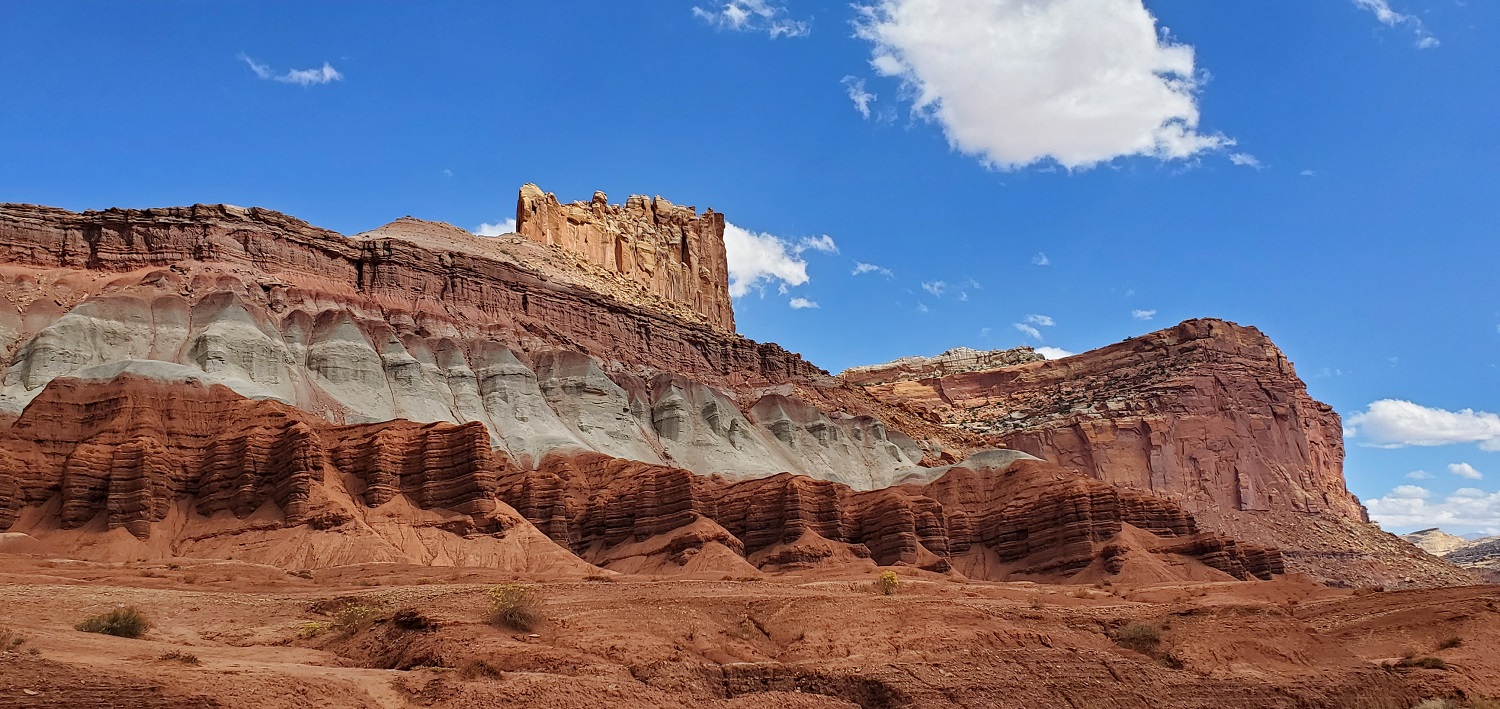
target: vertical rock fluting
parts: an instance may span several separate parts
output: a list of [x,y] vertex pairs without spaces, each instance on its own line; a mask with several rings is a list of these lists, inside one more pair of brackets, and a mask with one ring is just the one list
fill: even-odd
[[556,246],[581,255],[591,263],[610,270],[668,300],[686,305],[718,329],[734,332],[732,305],[728,291],[728,267],[724,241],[725,217],[708,209],[700,217],[694,208],[675,205],[662,198],[631,195],[623,205],[610,205],[604,193],[596,192],[589,203],[560,204],[554,194],[542,192],[535,184],[523,185],[517,202],[516,233],[538,244]]

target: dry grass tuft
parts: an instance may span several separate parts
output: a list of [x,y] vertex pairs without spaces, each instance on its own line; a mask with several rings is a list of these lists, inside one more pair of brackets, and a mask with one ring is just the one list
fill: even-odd
[[150,628],[150,621],[135,607],[121,607],[109,612],[88,617],[75,626],[78,631],[106,634],[126,638],[138,638]]

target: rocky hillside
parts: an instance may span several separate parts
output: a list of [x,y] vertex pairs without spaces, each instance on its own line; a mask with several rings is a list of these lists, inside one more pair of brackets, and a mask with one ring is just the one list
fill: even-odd
[[[1121,487],[1145,491],[1181,504],[1217,531],[1284,549],[1291,567],[1331,581],[1370,583],[1438,583],[1467,581],[1466,575],[1369,524],[1364,508],[1346,488],[1342,468],[1344,454],[1340,418],[1330,407],[1312,399],[1285,355],[1259,330],[1219,320],[1196,320],[1077,356],[913,380],[895,377],[863,387],[875,397],[941,423],[987,437],[990,442],[1030,453]],[[868,368],[858,373],[857,381],[872,381]]]
[[[0,475],[0,523],[107,556],[214,552],[321,565],[389,557],[425,563],[462,559],[684,571],[698,565],[772,570],[825,560],[910,566],[983,578],[1068,578],[1091,574],[1264,576],[1286,566],[1347,584],[1440,583],[1467,580],[1467,575],[1371,528],[1342,481],[1338,416],[1309,398],[1286,359],[1256,330],[1202,320],[1067,360],[1040,363],[1030,351],[959,352],[839,380],[776,345],[752,342],[731,332],[720,216],[645,198],[566,205],[528,185],[518,200],[518,237],[482,238],[444,224],[406,218],[350,238],[275,212],[222,205],[75,213],[28,204],[0,207],[0,341],[9,360],[0,387],[0,412],[15,420],[0,439],[11,457]],[[470,549],[465,540],[527,539],[525,550]],[[999,446],[1027,452],[1031,462],[972,455]],[[219,544],[254,529],[265,538]]]

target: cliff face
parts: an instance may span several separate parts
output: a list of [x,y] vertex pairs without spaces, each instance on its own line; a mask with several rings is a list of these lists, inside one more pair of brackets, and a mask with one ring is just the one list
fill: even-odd
[[279,400],[331,421],[347,423],[404,419],[420,422],[482,423],[493,444],[523,465],[535,465],[552,451],[585,451],[742,477],[801,471],[863,488],[885,486],[924,455],[916,445],[854,407],[818,408],[798,398],[796,388],[815,400],[832,379],[794,354],[592,288],[594,273],[577,270],[555,250],[520,241],[484,239],[444,225],[405,219],[356,237],[345,237],[270,211],[219,206],[75,214],[46,207],[0,206],[0,294],[12,307],[0,309],[0,339],[9,360],[0,385],[0,409],[15,414],[56,377],[74,375],[100,379],[135,361],[152,361],[185,366],[206,382],[223,384],[246,396]]
[[[249,400],[178,370],[142,367],[103,381],[57,378],[0,437],[0,527],[33,534],[44,541],[124,530],[139,541],[127,553],[171,556],[203,535],[233,538],[281,529],[358,532],[372,517],[402,505],[437,514],[423,526],[458,550],[473,536],[503,539],[512,532],[539,529],[560,546],[604,566],[654,555],[662,570],[683,566],[707,547],[725,549],[761,568],[806,568],[828,562],[898,563],[944,571],[957,567],[976,577],[1052,579],[1121,573],[1134,554],[1187,560],[1231,578],[1267,577],[1282,570],[1278,554],[1199,531],[1192,517],[1169,503],[1069,474],[1043,462],[1007,456],[942,471],[938,482],[863,492],[835,483],[786,474],[740,482],[594,453],[552,454],[537,469],[522,469],[491,448],[483,425],[397,421],[336,426],[278,402]],[[309,551],[292,555],[313,566],[332,559]],[[385,558],[384,546],[371,545],[364,557]]]
[[846,370],[839,375],[840,379],[853,385],[864,386],[896,382],[906,382],[971,372],[985,371],[1022,364],[1045,361],[1032,347],[1022,347],[1010,349],[982,351],[959,347],[932,357],[906,357],[885,364],[855,367]]
[[677,206],[660,197],[649,199],[642,195],[631,195],[623,205],[609,205],[605,195],[597,191],[589,203],[560,204],[554,194],[542,192],[535,184],[524,185],[517,202],[516,233],[538,244],[554,246],[582,255],[589,262],[610,270],[668,300],[686,305],[713,327],[726,332],[734,332],[732,306],[728,290],[728,269],[724,239],[725,217],[708,209],[701,217],[693,207]]
[[986,437],[991,443],[1026,452],[1126,489],[1148,492],[1180,504],[1217,532],[1283,549],[1293,568],[1336,582],[1463,582],[1468,578],[1369,525],[1365,509],[1344,485],[1342,423],[1330,407],[1312,399],[1285,355],[1258,330],[1218,320],[1196,320],[1093,351],[1061,359],[909,381],[890,381],[865,387],[875,398],[908,408],[929,419]]

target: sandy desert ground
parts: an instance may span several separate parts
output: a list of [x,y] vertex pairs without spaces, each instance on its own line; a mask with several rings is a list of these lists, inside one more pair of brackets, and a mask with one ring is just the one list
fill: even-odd
[[[1295,577],[1263,582],[1080,586],[971,582],[905,570],[894,595],[879,594],[872,575],[670,578],[606,574],[582,578],[526,579],[481,569],[376,565],[291,573],[272,567],[222,561],[108,564],[13,554],[0,556],[0,593],[6,649],[0,657],[0,705],[23,707],[783,707],[1306,707],[1484,706],[1500,689],[1500,586],[1360,593],[1323,587]],[[487,623],[489,587],[514,581],[529,584],[541,601],[542,625],[527,633]],[[80,619],[121,606],[137,606],[153,624],[139,640],[75,631]],[[1136,637],[1149,626],[1160,640]]]

